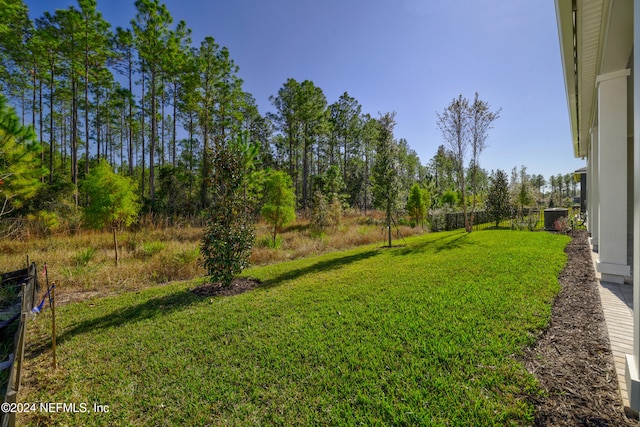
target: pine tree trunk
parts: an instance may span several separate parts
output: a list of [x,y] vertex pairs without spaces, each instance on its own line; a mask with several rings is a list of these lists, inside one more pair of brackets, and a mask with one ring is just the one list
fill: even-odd
[[49,184],[51,185],[53,182],[53,174],[54,172],[53,167],[54,145],[54,108],[53,104],[54,90],[54,66],[55,65],[51,64],[50,73],[50,87],[49,102],[50,106],[49,131]]
[[151,69],[150,83],[151,87],[151,131],[149,149],[149,195],[152,205],[155,200],[155,154],[157,142],[157,72],[155,64],[152,64]]
[[[129,96],[128,103],[128,160],[129,176],[133,176],[133,117],[133,111],[132,100]],[[132,66],[131,61],[129,58],[128,73],[129,94],[132,94]]]
[[142,92],[140,104],[141,116],[141,175],[141,197],[144,201],[145,187],[145,112],[144,108],[145,86],[145,74],[143,70],[142,75],[142,79],[141,92]]

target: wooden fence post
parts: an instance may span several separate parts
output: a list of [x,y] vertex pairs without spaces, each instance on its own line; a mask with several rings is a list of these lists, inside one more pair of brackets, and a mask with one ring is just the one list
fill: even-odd
[[53,283],[51,289],[51,303],[52,317],[52,348],[53,364],[53,368],[55,371],[57,367],[56,352],[56,334],[55,311],[55,283]]

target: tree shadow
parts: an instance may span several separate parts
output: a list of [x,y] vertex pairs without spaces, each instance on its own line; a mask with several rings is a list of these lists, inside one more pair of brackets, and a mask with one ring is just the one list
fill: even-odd
[[403,248],[393,253],[394,255],[401,256],[419,253],[428,251],[440,252],[457,248],[470,243],[466,242],[469,233],[463,230],[453,234],[447,233],[440,237],[415,244],[410,244]]
[[288,271],[278,276],[268,280],[266,280],[256,289],[263,289],[273,287],[278,285],[285,281],[294,280],[306,275],[321,272],[325,272],[331,270],[337,270],[347,265],[357,262],[365,260],[374,256],[378,255],[378,251],[374,249],[365,252],[361,252],[353,255],[348,255],[330,260],[318,262],[307,267],[301,268],[296,270]]
[[469,240],[468,242],[469,233],[465,232],[462,234],[458,235],[436,246],[435,251],[437,253],[444,251],[447,251],[460,248],[466,246],[470,244]]
[[[202,298],[195,294],[190,289],[186,289],[160,297],[154,298],[141,303],[117,309],[99,317],[88,319],[72,325],[56,337],[59,344],[75,336],[100,330],[119,327],[126,324],[160,317],[194,303],[201,302]],[[337,270],[347,265],[368,259],[379,254],[375,249],[316,263],[307,267],[287,272],[261,283],[254,291],[276,286],[287,280],[294,280],[308,274]],[[40,345],[31,347],[26,357],[30,359],[49,349],[49,343],[43,341]]]
[[[101,316],[81,321],[72,325],[57,336],[57,343],[61,344],[75,336],[100,330],[119,327],[127,324],[151,319],[162,316],[195,303],[201,302],[202,298],[187,288],[161,297],[153,298],[139,304],[117,309]],[[376,250],[370,250],[365,252],[349,255],[326,261],[322,261],[301,269],[289,271],[269,280],[263,282],[253,290],[255,291],[280,285],[284,281],[293,280],[308,274],[337,270],[347,265],[368,259],[379,254]],[[50,343],[44,340],[37,345],[31,346],[25,356],[28,359],[33,359],[50,348]]]
[[[136,322],[155,318],[185,307],[195,302],[203,300],[187,289],[184,290],[169,294],[161,297],[153,298],[142,303],[121,308],[99,317],[88,319],[75,324],[57,336],[57,342],[62,343],[66,340],[75,336],[99,330],[118,327],[128,323]],[[38,348],[34,348],[32,353],[38,354]],[[43,346],[48,347],[46,343]]]

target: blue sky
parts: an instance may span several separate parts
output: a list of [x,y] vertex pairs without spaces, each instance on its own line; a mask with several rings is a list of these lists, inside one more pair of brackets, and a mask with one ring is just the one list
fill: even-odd
[[[219,44],[228,47],[244,81],[244,89],[254,95],[262,113],[273,110],[269,100],[290,76],[300,81],[310,79],[323,90],[330,104],[346,91],[361,103],[363,110],[377,118],[378,112],[397,111],[395,137],[405,138],[425,165],[443,142],[436,123],[436,112],[441,112],[459,93],[471,99],[476,92],[495,109],[502,107],[501,116],[489,134],[488,147],[479,161],[486,170],[502,169],[509,173],[513,167],[527,166],[528,173],[543,174],[547,179],[551,174],[568,173],[585,165],[584,161],[573,157],[568,114],[553,1],[495,0],[164,0],[175,21],[184,20],[193,31],[192,38],[196,46],[207,35],[213,36]],[[134,0],[98,0],[98,9],[113,26],[128,26],[135,13]],[[33,19],[43,12],[78,4],[73,0],[26,0]]]

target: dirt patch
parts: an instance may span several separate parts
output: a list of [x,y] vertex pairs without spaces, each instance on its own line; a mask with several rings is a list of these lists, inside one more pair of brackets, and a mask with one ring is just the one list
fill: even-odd
[[532,398],[536,407],[535,426],[637,426],[638,422],[626,415],[622,403],[595,275],[586,230],[576,231],[572,240],[565,249],[568,257],[567,263],[559,278],[562,289],[554,302],[550,326],[539,338],[534,347],[525,353],[525,364],[529,372],[535,375],[546,395],[543,399]]
[[240,294],[255,288],[261,284],[260,280],[253,278],[237,278],[232,281],[231,286],[225,287],[219,282],[213,284],[209,283],[200,286],[193,289],[192,292],[201,297],[222,296],[228,296]]

